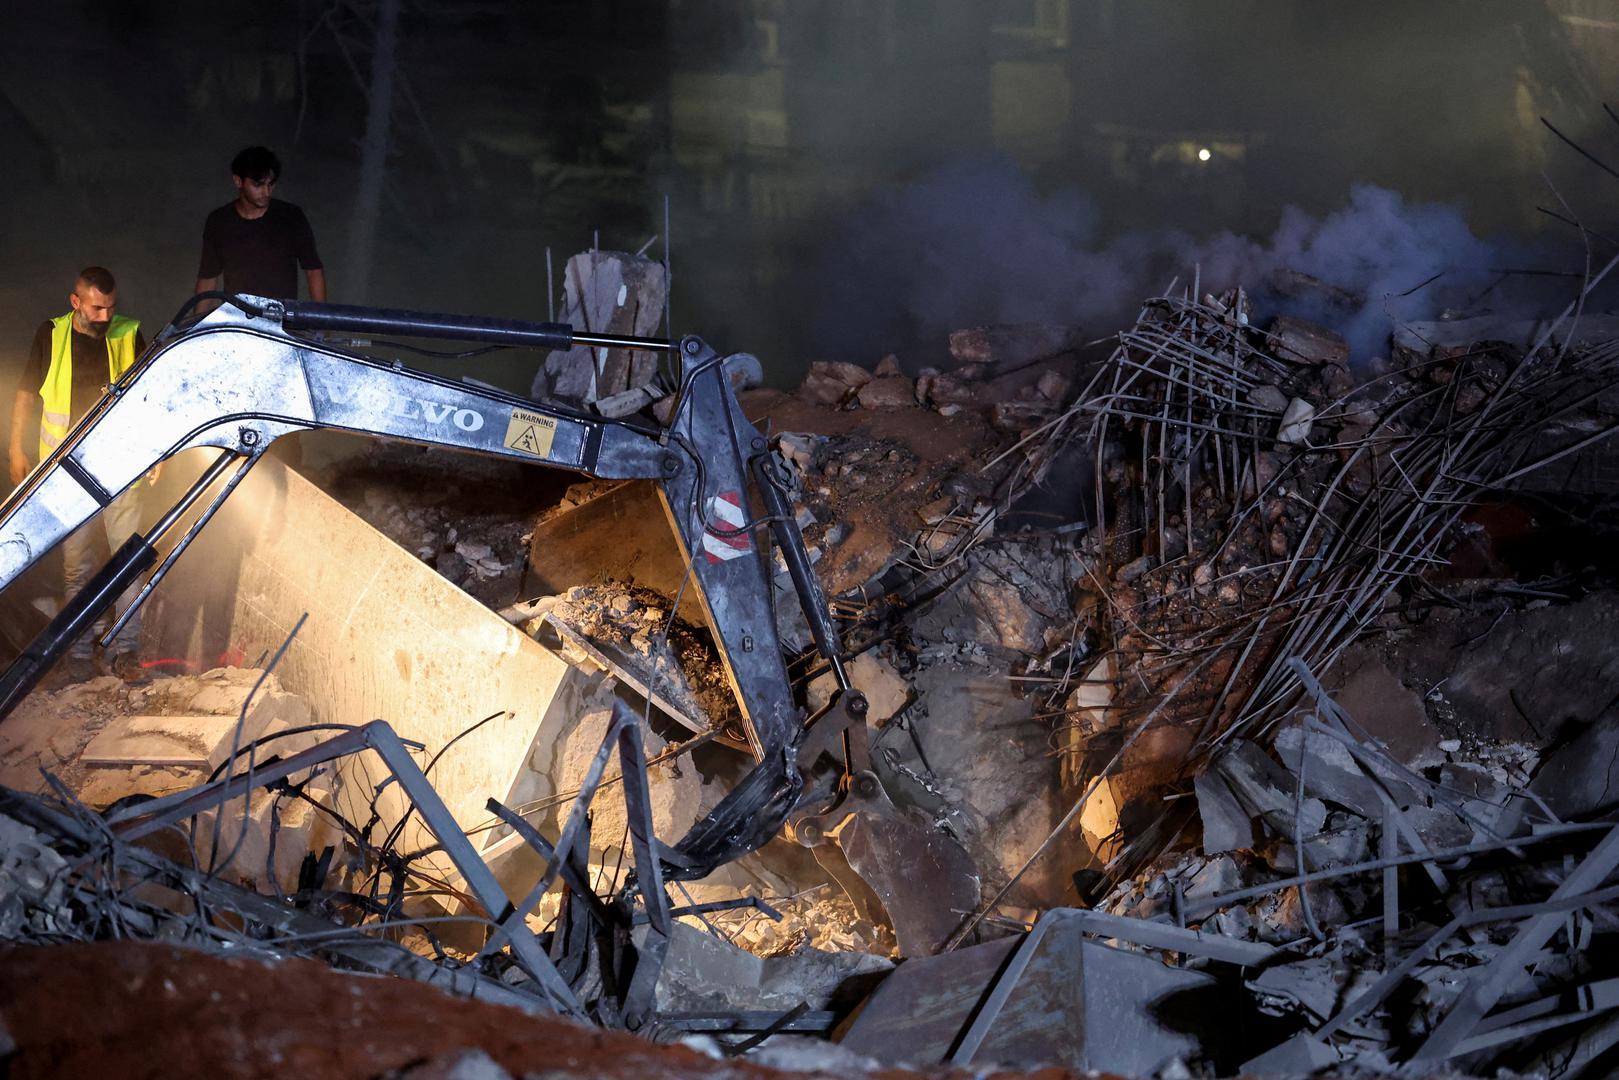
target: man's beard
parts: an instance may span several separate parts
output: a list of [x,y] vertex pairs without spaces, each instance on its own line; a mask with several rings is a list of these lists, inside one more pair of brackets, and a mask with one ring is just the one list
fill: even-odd
[[85,320],[85,328],[83,332],[94,338],[104,338],[110,325],[110,322],[96,322]]

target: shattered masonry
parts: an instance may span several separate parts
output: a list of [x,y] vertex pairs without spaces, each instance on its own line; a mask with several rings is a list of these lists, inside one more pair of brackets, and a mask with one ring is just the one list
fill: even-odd
[[[903,1064],[937,1076],[1052,1065],[1138,1076],[1299,1076],[1347,1067],[1372,1074],[1610,1076],[1619,1047],[1619,971],[1613,970],[1618,730],[1604,687],[1618,677],[1619,590],[1590,547],[1607,541],[1617,337],[1456,321],[1399,328],[1387,357],[1359,363],[1330,329],[1284,316],[1261,329],[1241,289],[1149,298],[1134,326],[1098,345],[1067,326],[959,330],[940,368],[815,362],[796,393],[749,389],[742,405],[764,426],[865,700],[870,771],[911,825],[960,847],[980,887],[965,905],[896,910],[834,854],[781,839],[699,881],[666,883],[667,847],[743,776],[746,732],[678,555],[621,528],[649,512],[644,489],[602,482],[525,488],[526,472],[390,445],[340,465],[322,482],[441,586],[461,586],[548,676],[547,717],[468,820],[460,768],[478,753],[479,729],[431,743],[362,716],[331,725],[297,675],[231,665],[133,683],[107,677],[39,690],[0,730],[0,937],[11,944],[0,1011],[19,1076],[42,1054],[118,1072],[113,1038],[99,1062],[41,1002],[66,993],[110,1032],[138,1029],[134,1005],[104,1001],[87,977],[174,980],[188,1002],[250,980],[294,994],[341,995],[352,971],[398,975],[481,1003],[415,996],[393,981],[355,1005],[385,1047],[366,1060],[297,1040],[290,1061],[311,1075],[522,1075],[541,1067],[501,1025],[528,1025],[590,1075],[750,1071],[758,1064],[844,1076]],[[597,251],[568,262],[568,318],[616,333],[645,333],[666,286],[641,260]],[[635,352],[595,365],[557,354],[536,389],[612,416],[653,416],[674,388]],[[833,695],[779,559],[774,583],[778,629],[811,712]],[[205,1033],[193,1052],[219,1075],[235,1075],[219,1037]],[[907,949],[920,915],[950,917],[948,938]],[[547,1012],[690,1047],[665,1047],[562,1024]],[[319,1032],[324,1018],[276,1014],[261,1023]],[[736,385],[757,384],[757,360],[736,363]],[[622,285],[634,305],[592,308]],[[452,1019],[462,1042],[429,1036]]]

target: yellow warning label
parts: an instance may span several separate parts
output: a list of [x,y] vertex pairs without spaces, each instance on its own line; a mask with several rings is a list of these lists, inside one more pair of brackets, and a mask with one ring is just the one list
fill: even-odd
[[506,447],[537,457],[547,457],[550,452],[556,429],[556,419],[521,410],[513,410],[509,420],[504,440]]

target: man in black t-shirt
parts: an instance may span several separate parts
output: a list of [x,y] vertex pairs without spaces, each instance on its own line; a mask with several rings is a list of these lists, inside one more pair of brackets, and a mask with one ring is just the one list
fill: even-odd
[[281,299],[298,299],[297,269],[304,270],[310,300],[326,300],[325,274],[308,221],[300,207],[270,197],[280,173],[280,162],[268,148],[257,146],[244,149],[231,161],[232,176],[238,195],[233,202],[211,212],[205,221],[196,292],[218,289],[221,276],[224,290]]

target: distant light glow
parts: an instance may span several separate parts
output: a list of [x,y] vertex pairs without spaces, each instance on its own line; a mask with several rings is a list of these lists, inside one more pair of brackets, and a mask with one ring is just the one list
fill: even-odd
[[1211,150],[1207,147],[1198,149],[1197,155],[1199,162],[1207,162],[1211,160],[1212,156]]

